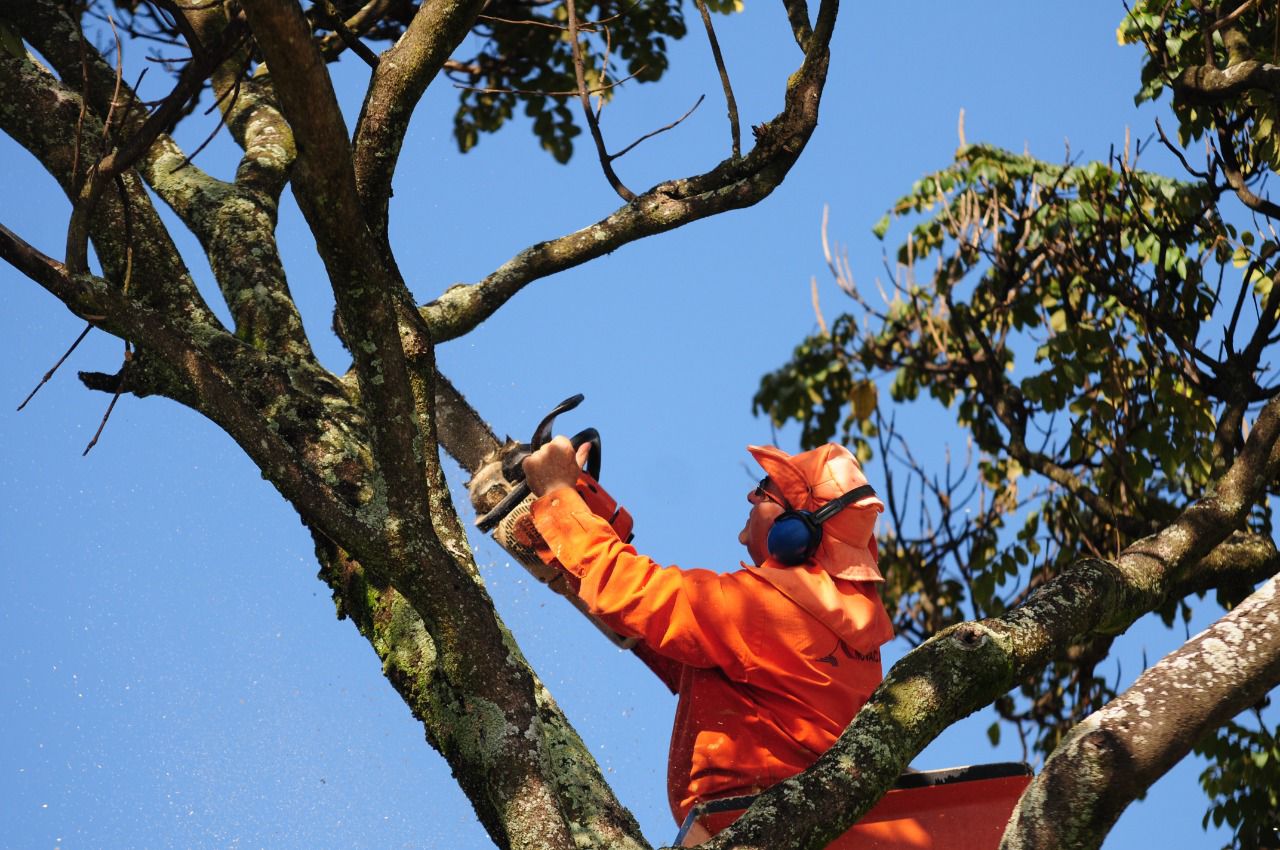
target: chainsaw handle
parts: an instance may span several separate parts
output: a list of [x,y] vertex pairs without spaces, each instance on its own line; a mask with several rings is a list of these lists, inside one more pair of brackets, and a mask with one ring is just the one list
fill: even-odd
[[[513,509],[530,495],[530,489],[520,466],[524,458],[547,442],[553,421],[558,414],[577,406],[583,399],[579,393],[557,406],[540,424],[534,436],[530,451],[517,454],[509,460],[513,470],[519,470],[520,480],[504,498],[488,512],[476,520],[477,527],[484,532],[489,532]],[[588,443],[592,446],[585,465],[586,473],[598,481],[601,467],[601,438],[596,428],[585,428],[569,440],[575,450]]]
[[[585,398],[584,394],[578,393],[564,400],[549,412],[541,421],[535,430],[530,446],[530,452],[535,451],[551,439],[554,421],[559,415],[577,407]],[[575,442],[575,448],[579,445]],[[598,445],[598,434],[596,441]]]
[[587,427],[571,438],[572,447],[576,450],[586,443],[591,443],[591,450],[588,456],[585,467],[587,474],[598,481],[600,476],[601,460],[601,440],[598,430],[593,427]]

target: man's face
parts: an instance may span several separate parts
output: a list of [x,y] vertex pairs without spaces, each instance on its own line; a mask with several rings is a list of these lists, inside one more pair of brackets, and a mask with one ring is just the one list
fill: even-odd
[[746,546],[750,558],[753,564],[759,567],[768,557],[767,539],[774,520],[785,511],[785,500],[776,486],[770,479],[764,478],[758,486],[748,493],[747,499],[751,507],[744,527],[739,536],[739,542]]

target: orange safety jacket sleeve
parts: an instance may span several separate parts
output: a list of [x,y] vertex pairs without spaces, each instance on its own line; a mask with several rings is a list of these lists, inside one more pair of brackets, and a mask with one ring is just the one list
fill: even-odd
[[[562,488],[543,495],[532,504],[531,515],[543,542],[537,549],[544,562],[557,561],[580,580],[578,594],[595,616],[619,633],[639,638],[653,651],[669,659],[698,668],[720,668],[733,679],[745,680],[746,662],[754,656],[741,629],[745,612],[752,608],[751,592],[740,576],[660,566],[620,540],[606,521],[592,513],[573,488]],[[750,576],[745,579],[754,585],[758,580]],[[658,673],[669,686],[669,677]]]

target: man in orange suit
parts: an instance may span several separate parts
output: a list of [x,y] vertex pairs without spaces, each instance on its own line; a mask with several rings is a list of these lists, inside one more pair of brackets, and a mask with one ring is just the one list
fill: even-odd
[[[809,767],[836,739],[882,679],[879,647],[893,636],[891,622],[877,595],[878,570],[874,526],[883,506],[846,448],[832,444],[792,456],[774,447],[747,447],[767,475],[747,497],[750,508],[740,539],[751,560],[732,572],[659,566],[616,537],[608,522],[592,513],[573,488],[584,461],[565,438],[558,437],[525,459],[524,470],[533,495],[532,519],[543,540],[538,553],[546,562],[559,561],[575,590],[595,616],[620,634],[640,639],[636,651],[679,697],[668,765],[668,796],[678,824],[697,803],[756,793]],[[709,825],[712,832],[724,827],[732,817]]]

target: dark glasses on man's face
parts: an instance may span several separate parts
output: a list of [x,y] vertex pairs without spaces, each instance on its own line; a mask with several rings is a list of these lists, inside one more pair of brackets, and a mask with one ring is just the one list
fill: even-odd
[[767,475],[765,478],[761,479],[754,491],[755,497],[760,500],[767,500],[779,505],[785,509],[788,507],[783,501],[766,489],[772,483]]

